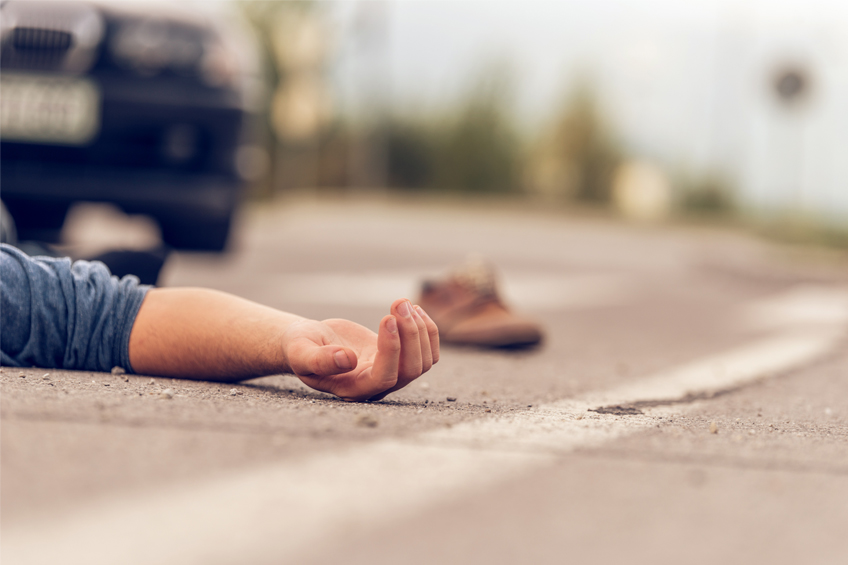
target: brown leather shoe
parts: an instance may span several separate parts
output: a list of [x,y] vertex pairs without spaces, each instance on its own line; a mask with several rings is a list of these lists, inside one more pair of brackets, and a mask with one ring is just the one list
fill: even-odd
[[491,347],[527,347],[538,344],[543,338],[542,330],[536,322],[517,316],[510,312],[500,299],[493,270],[488,264],[476,261],[455,272],[445,280],[424,282],[418,303],[429,315],[439,328],[440,340],[445,343]]

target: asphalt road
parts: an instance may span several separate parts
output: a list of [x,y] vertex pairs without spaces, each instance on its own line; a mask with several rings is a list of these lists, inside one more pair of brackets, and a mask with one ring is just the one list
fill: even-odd
[[[846,563],[848,511],[848,262],[844,253],[784,247],[733,231],[681,226],[650,227],[547,211],[416,200],[306,200],[245,211],[233,253],[225,257],[176,254],[167,261],[162,284],[210,286],[313,318],[348,317],[374,328],[395,297],[415,297],[421,279],[442,273],[474,252],[497,264],[508,303],[544,324],[548,338],[539,349],[516,352],[445,348],[441,363],[414,384],[378,403],[350,404],[308,389],[289,376],[274,376],[233,385],[45,369],[2,369],[2,563],[656,563]],[[100,244],[111,237],[151,241],[144,223],[126,231],[94,213],[74,221],[69,236],[79,246]]]

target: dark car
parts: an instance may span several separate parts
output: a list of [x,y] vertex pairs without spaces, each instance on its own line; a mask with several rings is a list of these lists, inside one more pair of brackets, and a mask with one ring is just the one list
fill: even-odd
[[249,111],[239,63],[218,26],[213,25],[207,17],[145,5],[132,11],[118,4],[8,0],[0,4],[0,104],[3,110],[0,125],[0,195],[14,218],[20,239],[56,239],[69,207],[77,201],[110,202],[130,213],[148,214],[159,222],[165,243],[182,249],[220,250],[225,247],[242,184],[236,160],[245,141],[245,124]]

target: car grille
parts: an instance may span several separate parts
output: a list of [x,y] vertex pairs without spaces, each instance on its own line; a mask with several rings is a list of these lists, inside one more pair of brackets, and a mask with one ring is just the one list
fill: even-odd
[[16,50],[58,51],[63,52],[70,48],[72,41],[72,36],[69,32],[51,29],[28,27],[18,27],[13,30],[13,44]]
[[62,67],[65,57],[73,42],[71,33],[63,31],[30,27],[18,27],[13,30],[11,45],[13,49],[3,49],[2,56],[2,67],[7,68],[23,68],[43,70],[58,69]]
[[83,73],[92,67],[104,30],[104,21],[99,12],[92,6],[84,3],[70,2],[47,3],[10,0],[0,2],[0,32],[2,36],[0,63],[4,70],[58,71],[72,73]]

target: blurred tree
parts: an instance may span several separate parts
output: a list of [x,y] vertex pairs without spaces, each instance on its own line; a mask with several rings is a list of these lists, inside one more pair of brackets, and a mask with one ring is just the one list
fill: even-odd
[[438,187],[450,190],[464,190],[474,192],[508,192],[519,188],[520,156],[520,146],[511,114],[512,75],[504,65],[491,65],[483,71],[477,83],[470,91],[457,116],[442,126],[436,136],[435,182]]
[[597,106],[595,91],[587,80],[579,80],[576,87],[566,99],[558,115],[552,122],[552,126],[542,134],[529,160],[528,179],[530,189],[550,199],[575,199],[591,203],[606,204],[610,202],[612,177],[621,159],[621,154],[606,127]]
[[[272,30],[268,23],[273,20],[273,16],[279,8],[280,3],[262,0],[240,0],[236,3],[256,35],[262,50],[262,72],[269,88],[273,90],[280,80],[279,70],[273,58]],[[270,127],[270,100],[266,97],[265,104],[258,122],[259,129],[266,149],[272,157],[270,165],[271,170],[261,183],[253,187],[253,196],[268,197],[273,191],[274,170],[276,166],[274,157],[277,153],[276,140]]]
[[437,165],[437,145],[434,141],[434,134],[422,123],[410,120],[400,120],[396,119],[387,123],[383,136],[387,149],[388,181],[391,186],[407,188],[431,188],[435,180],[435,173]]
[[284,9],[307,9],[311,2],[285,2],[265,0],[238,0],[237,4],[257,35],[265,55],[263,68],[270,86],[274,87],[281,81],[280,70],[274,59],[273,54],[275,50],[273,37],[274,33],[273,22],[275,22],[280,11]]
[[680,180],[678,184],[679,188],[679,206],[683,211],[701,215],[710,215],[715,216],[731,214],[736,207],[732,197],[733,191],[729,183],[715,175],[704,175],[695,177],[690,175]]
[[420,188],[467,192],[508,192],[519,188],[519,173],[521,169],[521,148],[514,126],[510,108],[512,76],[504,65],[489,65],[481,74],[455,109],[418,116],[393,116],[384,123],[381,134],[386,144],[389,184],[399,188]]
[[323,64],[327,50],[327,31],[321,26],[320,3],[309,0],[290,1],[270,0],[238,0],[237,4],[256,34],[265,55],[263,69],[270,92],[263,112],[262,121],[269,153],[273,156],[267,185],[255,191],[261,195],[268,195],[281,188],[315,183],[317,158],[315,154],[319,135],[328,120],[330,102],[322,81]]

